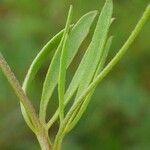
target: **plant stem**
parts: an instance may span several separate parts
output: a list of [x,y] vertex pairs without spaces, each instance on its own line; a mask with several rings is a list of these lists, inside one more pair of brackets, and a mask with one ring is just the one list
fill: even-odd
[[19,99],[24,106],[27,111],[27,112],[31,119],[35,127],[37,127],[37,130],[40,126],[40,123],[34,108],[32,104],[24,92],[20,84],[16,78],[14,74],[11,70],[9,66],[4,58],[0,52],[0,67],[2,70],[2,71],[8,80],[10,84],[14,90]]
[[46,128],[44,128],[38,133],[37,134],[37,138],[39,142],[41,149],[42,150],[51,150],[52,148],[49,137],[48,132],[49,131],[44,129]]
[[[55,140],[53,147],[53,150],[61,150],[62,146],[62,142],[64,137],[65,136],[61,134],[57,134]],[[58,133],[60,133],[59,130]],[[60,129],[61,131],[61,128]]]
[[26,95],[21,86],[16,78],[14,74],[11,70],[9,66],[4,58],[0,52],[0,67],[2,70],[2,71],[7,78],[10,84],[13,88],[21,103],[22,103],[31,119],[35,128],[36,129],[34,133],[35,133],[40,144],[42,150],[51,150],[51,146],[48,133],[48,129],[42,124],[40,122],[38,117],[32,104]]

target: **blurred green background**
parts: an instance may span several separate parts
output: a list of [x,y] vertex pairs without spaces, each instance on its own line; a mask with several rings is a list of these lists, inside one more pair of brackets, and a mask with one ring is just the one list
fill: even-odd
[[[86,112],[80,122],[72,132],[65,138],[64,145],[65,150],[134,150],[150,150],[150,22],[144,26],[144,28],[126,55],[122,60],[105,79],[98,87]],[[74,10],[73,21],[75,22],[85,13],[91,10],[97,9],[100,10],[104,4],[104,0],[0,0],[0,49],[15,73],[21,84],[29,66],[33,59],[46,42],[54,35],[64,27],[65,22],[68,9],[70,4],[73,4]],[[19,103],[11,88],[2,73],[0,71],[0,150],[38,150],[39,146],[34,136],[25,124],[20,112]],[[111,32],[114,36],[114,40],[108,60],[110,60],[127,38],[137,22],[150,0],[114,0],[114,11],[113,15],[116,19],[111,28]],[[42,84],[49,62],[47,61],[42,67],[31,87],[30,96],[38,111],[41,90],[42,88]],[[69,76],[73,74],[75,65],[78,60],[77,56],[69,71]],[[55,133],[57,128],[53,127],[52,133]],[[49,107],[50,110],[52,106],[57,102],[53,102]]]

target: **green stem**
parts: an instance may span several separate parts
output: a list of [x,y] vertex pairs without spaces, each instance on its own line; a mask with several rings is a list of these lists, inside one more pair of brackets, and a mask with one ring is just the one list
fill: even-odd
[[[61,150],[62,146],[62,142],[64,137],[65,136],[61,134],[57,134],[55,140],[53,147],[53,150]],[[60,133],[59,130],[58,133]],[[61,128],[60,129],[61,131]]]
[[27,111],[27,112],[31,119],[34,125],[38,128],[40,127],[40,123],[34,108],[30,101],[22,89],[21,85],[20,84],[16,78],[14,74],[11,70],[9,66],[4,58],[0,52],[0,67],[2,70],[2,71],[8,80],[10,84],[14,90],[20,101],[24,106]]
[[[138,35],[142,29],[142,28],[149,18],[150,16],[150,6],[149,4],[145,11],[142,17],[138,23],[128,39],[119,51],[115,56],[103,70],[97,77],[89,86],[81,95],[71,108],[67,114],[58,133],[57,132],[57,137],[61,137],[65,135],[66,126],[68,122],[76,110],[82,103],[86,97],[91,91],[91,90],[95,88],[100,81],[102,81],[102,80],[112,69],[121,59],[124,55],[129,47],[133,42]],[[56,138],[54,143],[59,143],[59,138]]]

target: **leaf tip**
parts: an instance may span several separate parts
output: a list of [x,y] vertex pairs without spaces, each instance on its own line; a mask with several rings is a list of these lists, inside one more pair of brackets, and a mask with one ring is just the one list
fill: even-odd
[[69,10],[69,12],[72,12],[73,6],[71,3]]
[[117,19],[115,18],[111,18],[111,24]]

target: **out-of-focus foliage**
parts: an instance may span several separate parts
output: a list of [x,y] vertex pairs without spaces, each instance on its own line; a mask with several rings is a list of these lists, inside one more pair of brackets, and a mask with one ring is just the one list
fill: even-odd
[[[64,149],[85,150],[97,150],[101,148],[103,150],[150,150],[150,63],[150,37],[149,22],[144,28],[142,32],[130,49],[126,56],[121,62],[101,84],[94,95],[88,109],[77,127],[68,136],[65,141]],[[0,0],[0,48],[21,83],[29,66],[35,56],[43,46],[50,38],[64,27],[67,12],[70,4],[73,4],[74,8],[73,20],[76,21],[82,15],[90,10],[101,9],[104,3],[104,0],[71,0],[67,1],[63,0]],[[22,119],[18,101],[6,80],[0,71],[0,149],[7,150],[35,150],[39,149],[38,143]],[[127,38],[137,22],[149,1],[150,0],[114,0],[114,15],[116,20],[112,27],[111,33],[114,35],[114,39],[109,60],[118,50]],[[39,106],[39,102],[43,79],[50,60],[47,61],[38,74],[32,85],[32,94],[29,95],[35,106]],[[86,42],[82,46],[81,50],[72,64],[68,74],[68,78],[71,77],[78,63],[82,51],[90,43]],[[50,104],[55,108],[57,104],[56,99],[54,94],[54,102]],[[49,110],[51,114],[55,110]],[[54,133],[57,128],[53,128]]]

